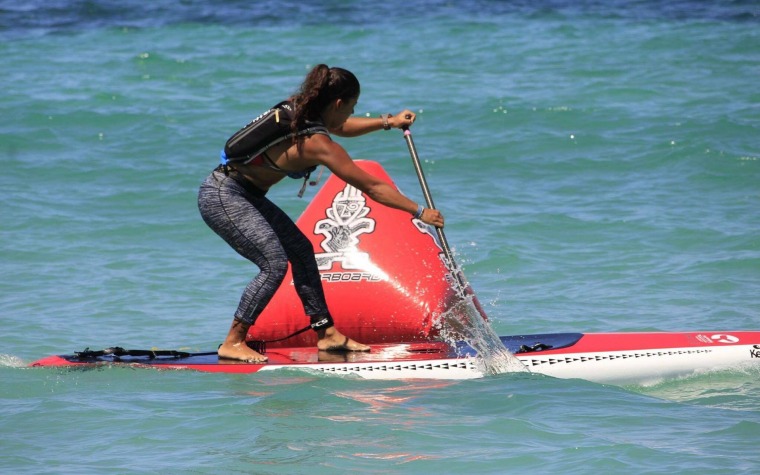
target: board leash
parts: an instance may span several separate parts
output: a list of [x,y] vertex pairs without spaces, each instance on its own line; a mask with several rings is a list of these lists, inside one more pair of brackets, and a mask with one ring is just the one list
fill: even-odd
[[100,350],[90,350],[89,347],[82,351],[74,353],[78,360],[88,360],[95,359],[106,356],[111,356],[117,361],[122,357],[146,357],[151,360],[164,357],[180,359],[195,356],[205,356],[218,354],[216,352],[198,353],[193,353],[176,350],[156,350],[126,349],[119,347],[111,347]]
[[313,323],[282,338],[270,340],[251,340],[246,342],[247,346],[262,355],[266,353],[266,344],[278,342],[286,340],[301,334],[309,330],[315,330],[319,328],[322,328],[331,320],[324,318],[317,322]]
[[[126,349],[116,346],[98,350],[90,350],[89,347],[82,351],[73,353],[78,360],[91,360],[106,356],[113,357],[117,362],[122,357],[146,357],[150,360],[158,358],[172,358],[179,359],[197,356],[206,356],[217,355],[217,352],[192,353],[176,350],[158,350]],[[284,341],[307,331],[323,327],[331,320],[324,318],[282,338],[270,340],[252,340],[245,342],[248,347],[261,354],[266,354],[266,344]]]

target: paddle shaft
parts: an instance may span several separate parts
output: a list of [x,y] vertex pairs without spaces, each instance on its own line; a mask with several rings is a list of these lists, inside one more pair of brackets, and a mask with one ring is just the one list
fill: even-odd
[[[421,188],[428,209],[435,209],[435,207],[416,149],[413,141],[411,132],[408,127],[403,127],[404,135]],[[459,293],[463,296],[467,287],[462,274],[459,270],[445,236],[442,228],[436,227],[436,232],[440,242],[448,267],[457,286]]]

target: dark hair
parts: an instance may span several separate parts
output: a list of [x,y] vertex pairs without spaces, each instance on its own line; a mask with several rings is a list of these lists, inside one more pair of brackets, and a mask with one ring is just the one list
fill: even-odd
[[360,85],[354,74],[347,70],[336,67],[329,68],[326,64],[319,64],[309,72],[301,85],[299,91],[292,98],[295,107],[295,111],[291,125],[293,131],[296,132],[305,125],[306,120],[318,120],[320,114],[329,103],[337,99],[347,100],[360,96]]

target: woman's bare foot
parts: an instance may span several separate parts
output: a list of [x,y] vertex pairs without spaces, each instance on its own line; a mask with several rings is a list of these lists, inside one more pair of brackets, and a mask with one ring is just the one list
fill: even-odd
[[217,352],[220,358],[230,359],[253,363],[263,363],[269,360],[267,357],[255,351],[247,346],[245,339],[250,325],[240,321],[234,320],[224,342],[219,348]]
[[370,347],[366,345],[357,342],[342,334],[333,326],[326,329],[318,331],[318,337],[317,348],[322,351],[370,351]]
[[226,342],[220,346],[217,353],[220,358],[238,360],[250,363],[263,363],[268,361],[267,357],[249,348],[244,342],[229,344]]

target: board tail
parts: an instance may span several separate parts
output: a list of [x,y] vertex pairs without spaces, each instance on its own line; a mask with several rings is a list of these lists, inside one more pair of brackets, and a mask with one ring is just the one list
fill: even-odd
[[[452,276],[442,257],[442,250],[434,229],[405,212],[385,207],[332,174],[298,220],[297,225],[312,242],[329,308],[337,326],[342,332],[364,343],[380,343],[436,339],[438,318],[461,299],[452,286]],[[310,324],[294,288],[290,269],[283,284],[249,332],[248,340],[277,340]],[[306,332],[269,346],[308,346],[316,344],[315,332]],[[356,164],[367,172],[395,186],[386,171],[377,162],[356,160]],[[479,313],[485,318],[485,314],[473,295]]]

